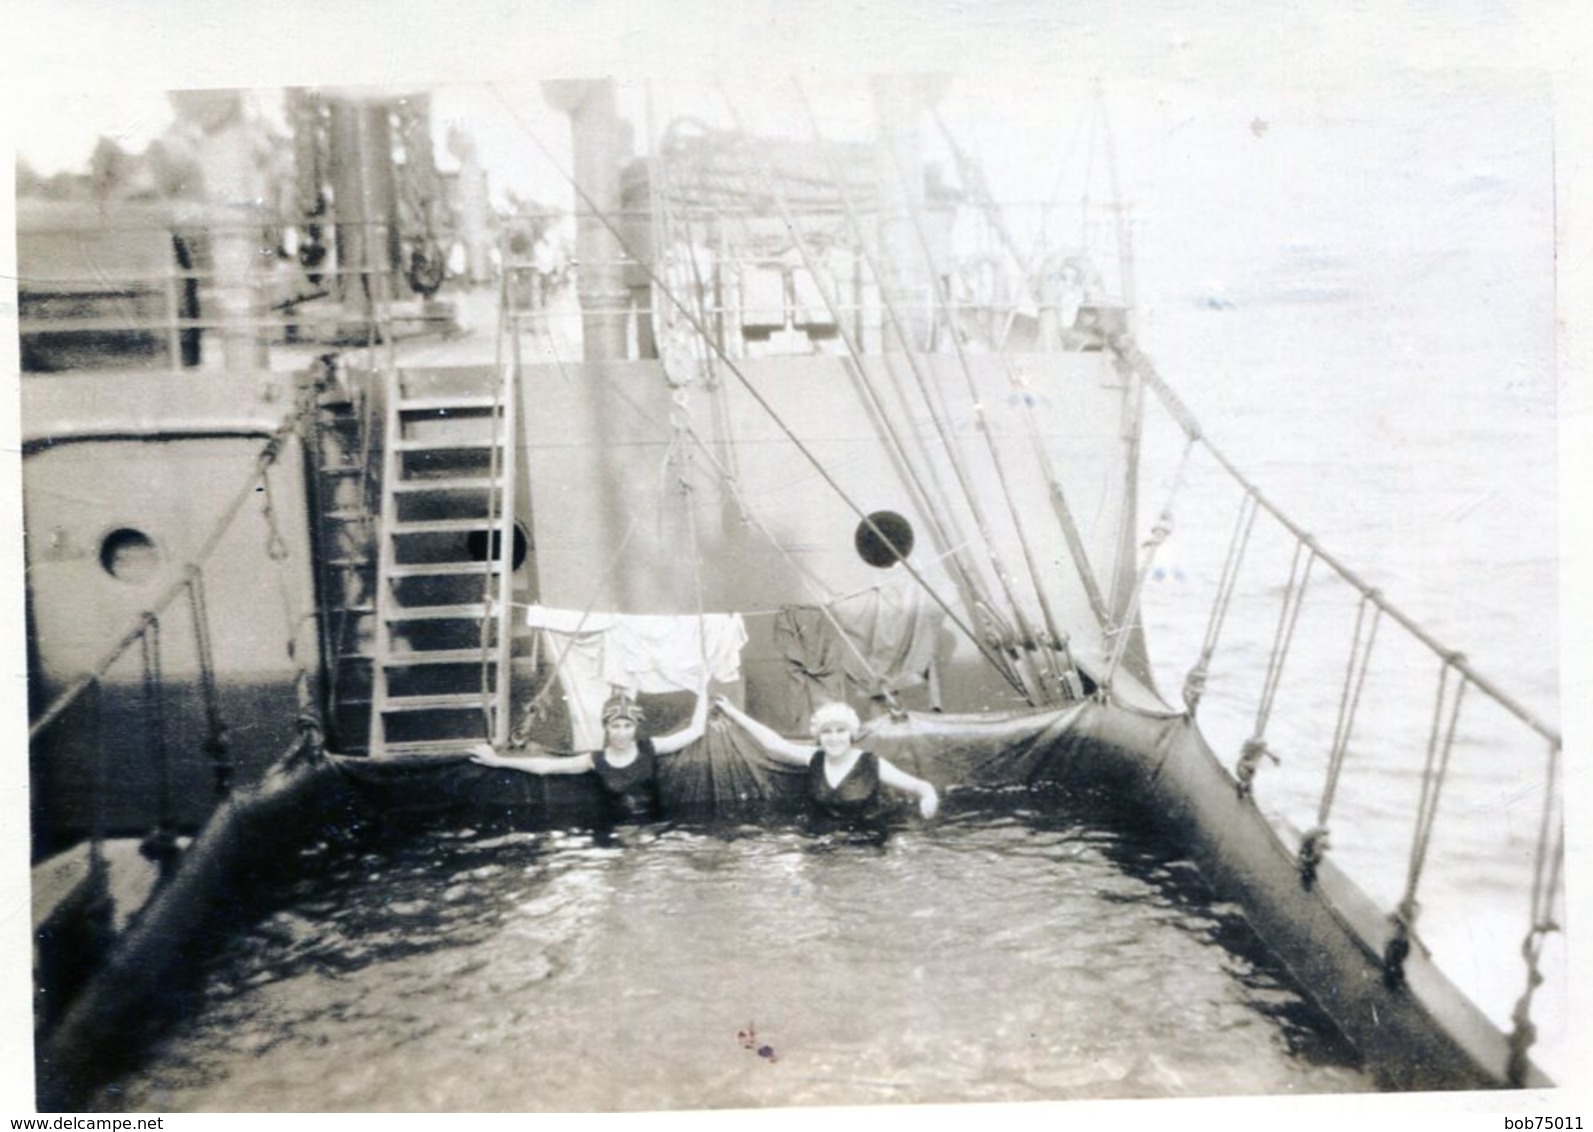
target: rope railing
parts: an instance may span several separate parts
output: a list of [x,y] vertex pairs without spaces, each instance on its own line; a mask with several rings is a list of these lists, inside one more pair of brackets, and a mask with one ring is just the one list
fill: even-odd
[[301,409],[295,409],[269,439],[256,458],[251,473],[229,502],[192,559],[135,620],[131,626],[108,647],[87,671],[59,694],[29,726],[29,742],[35,741],[46,731],[90,688],[106,675],[114,664],[145,636],[151,618],[158,618],[177,600],[187,594],[201,570],[246,504],[257,494],[256,490],[267,471],[279,458],[283,444],[298,426]]
[[[1417,621],[1389,601],[1384,593],[1324,548],[1315,546],[1314,557],[1440,659],[1454,658],[1453,667],[1468,683],[1548,741],[1558,745],[1561,741],[1560,732],[1470,665],[1469,661],[1441,643]],[[1165,408],[1189,439],[1203,442],[1208,452],[1236,484],[1255,497],[1255,504],[1297,539],[1310,541],[1313,537],[1260,492],[1258,488],[1224,454],[1207,440],[1194,416],[1160,376],[1129,335],[1118,333],[1109,336],[1111,347],[1132,366],[1147,386],[1155,392]]]
[[1364,596],[1359,603],[1328,761],[1327,769],[1318,808],[1315,826],[1302,835],[1298,856],[1298,863],[1302,882],[1308,890],[1315,882],[1317,871],[1330,845],[1329,820],[1370,665],[1382,612]]
[[1392,989],[1403,984],[1405,963],[1414,945],[1421,884],[1432,847],[1435,827],[1468,692],[1473,690],[1548,743],[1543,811],[1536,839],[1528,928],[1519,950],[1526,967],[1526,985],[1512,1012],[1507,1075],[1514,1084],[1524,1084],[1531,1073],[1527,1052],[1538,1034],[1531,1018],[1532,999],[1544,980],[1540,962],[1547,937],[1560,929],[1555,915],[1563,881],[1564,838],[1560,772],[1563,743],[1558,730],[1473,668],[1464,655],[1447,647],[1344,562],[1323,549],[1315,539],[1266,498],[1203,433],[1196,419],[1125,332],[1110,336],[1110,346],[1154,393],[1191,444],[1202,441],[1221,470],[1245,492],[1201,653],[1186,682],[1186,699],[1191,717],[1205,683],[1220,629],[1233,595],[1235,577],[1257,513],[1264,511],[1294,540],[1295,553],[1271,649],[1254,732],[1247,742],[1235,772],[1241,796],[1250,795],[1256,768],[1262,758],[1278,759],[1265,746],[1264,734],[1312,566],[1318,561],[1359,596],[1342,689],[1314,826],[1302,835],[1297,851],[1301,884],[1311,889],[1329,847],[1329,823],[1380,626],[1386,618],[1438,661],[1438,678],[1423,757],[1402,892],[1389,917],[1389,932],[1382,946],[1383,981]]

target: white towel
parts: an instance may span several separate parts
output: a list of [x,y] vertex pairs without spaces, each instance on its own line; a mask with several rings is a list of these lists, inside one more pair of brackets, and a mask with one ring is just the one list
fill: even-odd
[[543,632],[548,654],[557,664],[571,719],[573,748],[578,751],[599,750],[605,742],[600,713],[604,702],[617,691],[629,694],[700,690],[711,680],[729,684],[740,679],[740,654],[748,638],[741,614],[633,615],[591,614],[533,606],[527,612],[527,625]]

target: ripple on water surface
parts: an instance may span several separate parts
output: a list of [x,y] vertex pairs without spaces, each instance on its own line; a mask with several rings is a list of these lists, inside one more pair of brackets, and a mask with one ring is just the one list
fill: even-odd
[[1173,848],[1116,820],[1059,808],[981,813],[964,801],[937,823],[905,826],[882,839],[820,836],[796,826],[750,829],[629,828],[615,835],[433,831],[355,851],[318,848],[264,916],[207,963],[199,1007],[152,1048],[141,1069],[102,1091],[100,1106],[141,1110],[615,1110],[1332,1092],[1373,1088],[1349,1050],[1261,950],[1234,907],[1217,903]]

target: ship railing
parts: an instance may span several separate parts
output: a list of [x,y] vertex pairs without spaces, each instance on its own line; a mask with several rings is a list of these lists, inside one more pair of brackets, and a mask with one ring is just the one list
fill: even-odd
[[[201,343],[214,334],[274,343],[315,342],[330,336],[343,345],[385,341],[400,318],[419,317],[400,309],[405,297],[422,298],[414,265],[394,261],[403,244],[403,234],[387,222],[344,222],[333,217],[217,216],[202,208],[157,222],[145,216],[123,219],[113,205],[78,223],[22,220],[19,224],[18,327],[26,373],[109,368],[125,362],[143,366],[159,354],[172,370],[209,366]],[[323,244],[283,237],[313,228],[342,233],[344,238]]]
[[[1241,496],[1201,647],[1184,681],[1183,698],[1190,719],[1195,717],[1210,681],[1225,623],[1231,619],[1239,578],[1262,514],[1274,524],[1289,564],[1254,712],[1232,771],[1237,792],[1254,802],[1262,767],[1284,763],[1267,738],[1286,668],[1302,662],[1295,646],[1316,567],[1348,588],[1354,609],[1336,705],[1320,702],[1321,724],[1334,717],[1326,752],[1326,763],[1319,791],[1297,783],[1294,805],[1315,806],[1314,821],[1297,838],[1299,881],[1309,890],[1332,845],[1346,848],[1351,839],[1332,827],[1351,748],[1372,749],[1375,743],[1355,741],[1356,723],[1371,696],[1374,651],[1395,648],[1398,642],[1379,641],[1378,628],[1386,622],[1403,632],[1407,647],[1437,666],[1436,691],[1428,714],[1404,722],[1420,752],[1414,809],[1399,816],[1356,814],[1367,822],[1405,820],[1411,844],[1395,891],[1383,959],[1386,980],[1396,986],[1403,978],[1403,964],[1416,940],[1422,882],[1433,862],[1434,830],[1445,788],[1458,772],[1454,754],[1463,745],[1515,748],[1524,736],[1542,745],[1541,772],[1523,769],[1526,782],[1511,794],[1512,799],[1541,789],[1542,803],[1533,825],[1531,872],[1519,953],[1526,967],[1526,987],[1508,1012],[1512,1080],[1525,1081],[1527,1050],[1536,1038],[1530,1007],[1543,980],[1544,949],[1549,938],[1560,930],[1564,860],[1562,735],[1559,729],[1474,666],[1317,539],[1262,492],[1207,436],[1198,421],[1125,330],[1109,335],[1113,351],[1152,393],[1184,440],[1183,457],[1140,560],[1135,600],[1122,622],[1139,619],[1138,599],[1173,526],[1177,499],[1193,451],[1201,446]],[[1492,727],[1476,716],[1478,699],[1498,712]],[[1107,694],[1122,656],[1118,653],[1102,684]],[[1387,729],[1396,726],[1386,710],[1375,722]],[[1496,1020],[1506,1013],[1498,1002],[1490,1004]],[[1462,723],[1470,694],[1471,723]],[[1400,653],[1405,669],[1415,663]]]
[[[136,653],[144,697],[144,722],[157,767],[157,825],[144,842],[145,854],[160,863],[163,878],[170,875],[177,853],[171,759],[167,743],[164,704],[166,693],[162,663],[163,639],[177,604],[186,599],[199,676],[199,690],[206,723],[205,751],[213,770],[216,801],[224,800],[232,786],[232,768],[229,734],[220,710],[212,646],[212,618],[205,591],[205,568],[225,536],[234,528],[251,500],[256,501],[265,530],[268,556],[277,557],[285,542],[273,509],[270,473],[291,437],[299,433],[304,415],[313,410],[313,398],[308,398],[287,415],[256,455],[247,474],[193,555],[89,668],[55,696],[29,724],[29,744],[36,744],[78,709],[96,710],[93,700],[116,665]],[[101,756],[93,759],[90,844],[90,861],[99,864],[104,833],[100,820],[109,780],[109,769]],[[309,670],[300,658],[295,676],[300,741],[309,733],[321,733]],[[288,642],[288,654],[296,656],[295,642]]]

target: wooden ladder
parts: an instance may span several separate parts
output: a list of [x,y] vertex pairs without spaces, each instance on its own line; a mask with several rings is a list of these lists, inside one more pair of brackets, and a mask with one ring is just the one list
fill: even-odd
[[459,752],[481,742],[506,743],[510,727],[511,596],[516,547],[514,513],[516,412],[512,368],[392,371],[387,381],[369,749],[371,757]]

